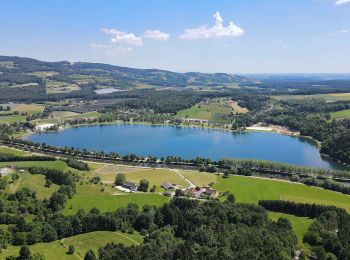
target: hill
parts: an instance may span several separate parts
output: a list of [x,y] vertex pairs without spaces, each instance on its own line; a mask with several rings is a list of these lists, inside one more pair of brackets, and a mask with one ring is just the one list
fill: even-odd
[[95,90],[112,88],[116,88],[118,91],[123,90],[150,88],[173,88],[196,87],[219,86],[236,86],[249,80],[240,76],[222,73],[216,73],[212,74],[195,72],[181,73],[155,69],[137,69],[98,63],[94,63],[78,62],[74,63],[66,61],[54,62],[46,62],[28,58],[4,56],[0,56],[0,93],[8,93],[2,96],[9,96],[8,101],[13,101],[20,96],[28,96],[26,97],[60,94],[64,97],[82,97],[90,95],[96,95]]

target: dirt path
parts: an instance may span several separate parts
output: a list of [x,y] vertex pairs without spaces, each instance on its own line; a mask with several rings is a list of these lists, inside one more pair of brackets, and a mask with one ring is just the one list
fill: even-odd
[[140,243],[133,239],[122,234],[123,233],[115,232],[115,234],[119,235],[126,239],[127,239],[132,242],[136,244],[136,245],[140,245]]
[[189,180],[184,176],[176,169],[168,169],[175,172],[176,173],[183,179],[187,182],[188,182],[189,186],[188,188],[194,188],[197,186],[195,185]]

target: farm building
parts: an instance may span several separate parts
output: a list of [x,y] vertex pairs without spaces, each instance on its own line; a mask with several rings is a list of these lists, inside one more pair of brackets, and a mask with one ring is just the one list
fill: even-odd
[[131,182],[125,181],[123,185],[121,186],[124,188],[134,192],[135,191],[137,190],[137,186],[136,184]]
[[165,182],[160,186],[164,189],[167,190],[171,190],[175,188],[176,187],[172,184],[167,182]]

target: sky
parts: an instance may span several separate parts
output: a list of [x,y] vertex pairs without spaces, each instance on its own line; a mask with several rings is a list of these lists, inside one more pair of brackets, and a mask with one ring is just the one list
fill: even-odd
[[64,60],[105,63],[138,68],[155,68],[183,72],[193,71],[201,72],[252,73],[350,73],[350,0],[124,0],[0,0],[0,55],[29,57],[47,61],[60,61]]

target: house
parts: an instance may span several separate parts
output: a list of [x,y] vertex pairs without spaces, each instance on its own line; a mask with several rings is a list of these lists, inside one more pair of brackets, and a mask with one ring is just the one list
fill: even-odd
[[175,188],[174,185],[167,182],[165,182],[160,186],[164,189],[167,190],[171,190]]
[[210,188],[204,188],[202,193],[201,196],[201,197],[208,196],[211,198],[215,198],[217,197],[217,193],[216,190],[214,190]]
[[200,198],[203,191],[204,190],[198,187],[197,187],[195,188],[190,189],[190,194],[191,196],[196,198]]
[[204,199],[209,197],[210,198],[216,198],[217,196],[217,191],[210,188],[203,188],[195,187],[197,188],[192,188],[189,193],[190,195],[191,196],[198,199]]
[[131,192],[135,192],[137,190],[137,186],[136,184],[131,182],[125,181],[122,186],[122,187],[131,191]]

